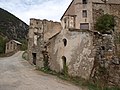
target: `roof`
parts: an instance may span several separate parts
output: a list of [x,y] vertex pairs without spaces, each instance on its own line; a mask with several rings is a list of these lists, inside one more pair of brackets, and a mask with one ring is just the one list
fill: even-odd
[[59,32],[49,38],[49,40],[53,38],[58,35],[61,31],[59,31]]
[[60,20],[62,20],[62,18],[63,18],[65,14],[71,6],[74,0],[72,0],[72,1],[64,13]]
[[14,42],[21,45],[23,43],[18,42],[20,41],[12,40]]
[[100,32],[91,30],[85,30],[79,29],[69,28],[69,31],[72,32],[72,31],[77,32],[90,32],[95,34],[102,35]]

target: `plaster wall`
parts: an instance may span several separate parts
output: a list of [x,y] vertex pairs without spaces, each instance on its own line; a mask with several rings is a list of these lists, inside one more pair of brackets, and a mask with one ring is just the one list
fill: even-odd
[[[58,72],[62,71],[63,67],[63,63],[62,56],[65,56],[66,58],[66,62],[68,67],[68,71],[69,75],[74,76],[79,76],[86,79],[89,79],[89,75],[90,76],[93,65],[94,59],[94,53],[93,38],[92,33],[88,31],[82,31],[78,32],[74,31],[62,30],[62,32],[56,37],[52,38],[50,42],[52,43],[50,45],[49,43],[48,51],[50,54],[50,59],[49,64],[50,62],[50,67],[52,70],[56,70]],[[63,39],[66,39],[67,40],[67,44],[68,45],[64,46]]]

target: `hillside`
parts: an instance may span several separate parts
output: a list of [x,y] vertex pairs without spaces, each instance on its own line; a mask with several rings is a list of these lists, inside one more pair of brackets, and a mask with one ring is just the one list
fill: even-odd
[[5,43],[9,40],[14,39],[20,41],[22,44],[23,42],[21,49],[24,50],[27,48],[27,41],[28,27],[29,29],[28,25],[18,18],[12,14],[7,11],[0,8],[0,54],[5,52]]
[[7,37],[7,39],[14,39],[18,40],[18,41],[22,39],[23,40],[27,37],[28,29],[28,25],[12,14],[7,11],[0,8],[0,35]]

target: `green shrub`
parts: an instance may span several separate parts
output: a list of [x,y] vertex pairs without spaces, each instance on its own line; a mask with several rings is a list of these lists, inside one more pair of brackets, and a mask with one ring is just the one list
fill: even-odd
[[26,50],[22,55],[22,58],[26,60],[28,60],[28,54]]
[[95,25],[95,29],[101,33],[106,33],[112,31],[110,30],[114,30],[115,22],[114,16],[107,14],[100,16],[97,20]]
[[26,39],[22,39],[24,40],[17,40],[20,41],[22,44],[20,48],[20,50],[24,51],[27,50],[28,46],[28,43]]

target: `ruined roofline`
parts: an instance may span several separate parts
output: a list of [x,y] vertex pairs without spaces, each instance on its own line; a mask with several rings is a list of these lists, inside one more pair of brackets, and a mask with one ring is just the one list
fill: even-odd
[[84,30],[80,29],[69,28],[69,31],[74,32],[90,32],[95,34],[102,35],[100,32],[91,30],[86,30],[88,29]]
[[60,34],[61,31],[60,31],[54,35],[48,39],[50,40],[59,34]]
[[120,5],[120,3],[108,3],[110,2],[105,3],[93,2],[91,3],[96,4],[104,4],[115,5]]
[[42,19],[30,18],[30,22],[31,20],[40,21],[44,21],[56,23],[60,23],[61,22],[51,20],[43,19]]
[[[77,29],[69,28],[68,30],[71,32],[89,32],[95,34],[97,34],[101,36],[103,35],[99,32],[98,31],[86,30]],[[55,37],[61,33],[61,31],[60,31],[54,35],[48,39],[50,40]]]

